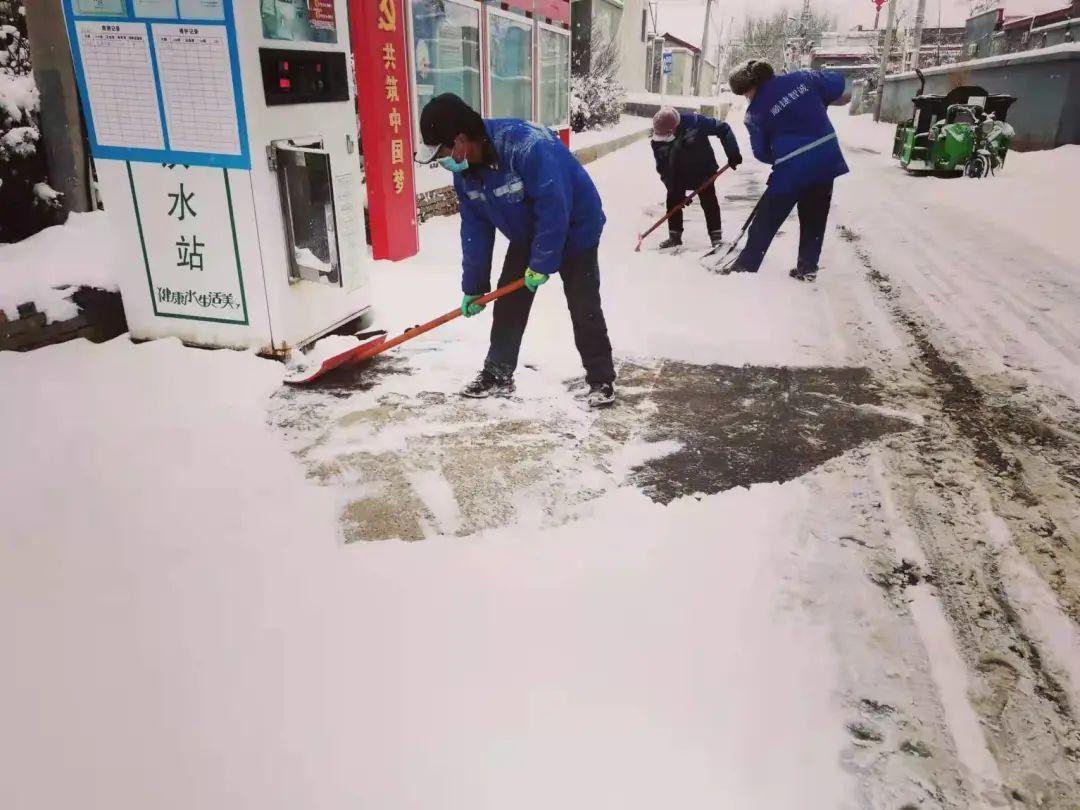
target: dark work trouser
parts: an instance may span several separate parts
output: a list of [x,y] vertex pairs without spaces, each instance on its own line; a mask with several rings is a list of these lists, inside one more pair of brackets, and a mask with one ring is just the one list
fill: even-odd
[[754,272],[758,270],[778,230],[794,208],[797,207],[800,229],[797,268],[803,272],[817,272],[832,196],[833,184],[832,180],[809,187],[795,194],[777,194],[767,189],[750,228],[746,245],[734,265],[741,270]]
[[[698,195],[706,220],[707,230],[711,233],[720,231],[722,227],[720,207],[714,185],[710,185]],[[685,191],[676,191],[668,190],[666,203],[668,212],[684,201],[686,196]],[[681,234],[684,226],[683,217],[683,212],[681,209],[668,220],[669,232]]]
[[[571,318],[575,341],[589,383],[609,383],[615,380],[612,351],[601,303],[597,247],[565,258],[559,270]],[[490,349],[484,367],[489,373],[508,377],[516,370],[521,343],[535,295],[524,288],[494,302]],[[502,287],[522,277],[527,269],[531,246],[511,244],[508,248],[498,286]]]

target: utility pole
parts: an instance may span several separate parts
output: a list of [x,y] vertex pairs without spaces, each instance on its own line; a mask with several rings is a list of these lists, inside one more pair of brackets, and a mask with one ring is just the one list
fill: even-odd
[[935,64],[939,66],[941,65],[941,48],[942,40],[941,17],[941,0],[938,0],[937,34],[936,40],[937,42],[937,48]]
[[713,0],[707,0],[705,17],[697,69],[694,79],[694,96],[701,96],[701,82],[707,56],[708,52],[707,45],[710,23],[712,3]]
[[800,23],[800,52],[798,69],[808,68],[810,64],[804,64],[809,53],[810,49],[810,39],[811,9],[810,0],[804,0]]
[[916,14],[914,24],[912,48],[913,48],[913,61],[909,68],[914,69],[921,67],[921,61],[920,57],[924,26],[926,0],[918,0]]
[[889,0],[884,46],[882,52],[879,65],[877,94],[874,107],[874,122],[880,121],[881,112],[885,83],[890,55],[892,50],[895,30],[897,0]]

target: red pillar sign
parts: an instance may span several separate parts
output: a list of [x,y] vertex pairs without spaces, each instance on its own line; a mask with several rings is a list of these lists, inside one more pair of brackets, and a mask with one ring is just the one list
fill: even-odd
[[354,55],[373,254],[375,259],[399,260],[415,255],[419,249],[415,197],[412,122],[404,0],[351,0],[352,44]]

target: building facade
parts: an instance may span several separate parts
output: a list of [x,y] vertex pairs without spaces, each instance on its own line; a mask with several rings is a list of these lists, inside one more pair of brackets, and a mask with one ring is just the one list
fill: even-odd
[[573,68],[575,74],[589,73],[593,53],[598,45],[613,42],[618,54],[618,66],[615,77],[628,92],[645,90],[649,56],[648,45],[651,25],[645,0],[571,0]]

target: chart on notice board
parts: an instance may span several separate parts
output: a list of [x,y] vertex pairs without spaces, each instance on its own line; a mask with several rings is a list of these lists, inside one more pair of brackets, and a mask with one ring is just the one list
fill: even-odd
[[197,27],[173,25],[153,25],[153,31],[171,148],[181,151],[237,154],[241,151],[227,36],[222,26]]
[[242,93],[237,67],[236,36],[231,12],[234,0],[63,0],[75,59],[78,80],[88,119],[94,157],[130,161],[250,169]]
[[159,113],[149,42],[145,28],[142,24],[78,22],[77,27],[85,80],[93,113],[98,142],[105,146],[164,149],[164,140]]

